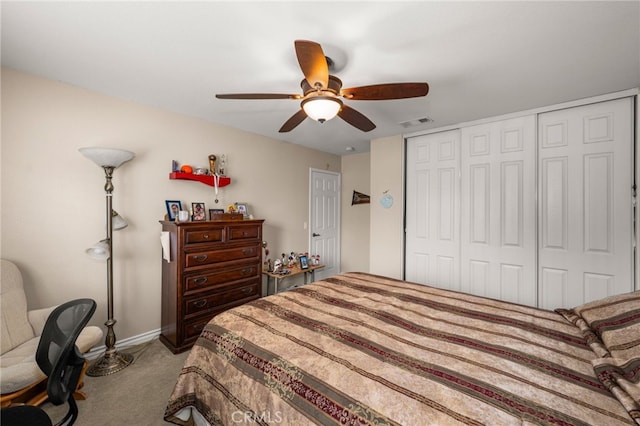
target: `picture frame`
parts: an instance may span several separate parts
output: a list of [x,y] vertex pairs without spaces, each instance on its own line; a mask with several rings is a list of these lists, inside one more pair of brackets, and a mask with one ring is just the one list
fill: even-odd
[[224,214],[226,210],[222,209],[209,209],[209,218],[210,220],[214,220],[214,216],[217,214]]
[[236,210],[238,213],[242,213],[244,218],[248,218],[249,217],[249,213],[247,204],[243,202],[237,202],[233,204],[235,204]]
[[182,208],[181,201],[177,200],[165,200],[166,210],[167,208],[167,214],[168,220],[173,221],[175,221],[178,216],[178,212],[183,209]]
[[304,269],[303,270],[310,268],[309,267],[308,259],[306,255],[302,255],[300,256],[299,257],[300,269]]
[[193,202],[192,205],[192,221],[206,221],[207,219],[205,205],[205,203],[201,202]]

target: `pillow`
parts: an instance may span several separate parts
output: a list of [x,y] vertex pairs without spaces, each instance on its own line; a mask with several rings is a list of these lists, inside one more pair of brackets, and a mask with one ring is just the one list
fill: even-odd
[[613,296],[576,307],[572,310],[575,314],[583,318],[589,327],[601,340],[610,353],[612,357],[624,360],[635,358],[640,359],[640,291]]
[[584,338],[598,356],[592,362],[596,376],[621,403],[625,407],[632,419],[640,424],[640,291],[617,295],[584,304],[571,309],[559,309],[555,311],[582,330]]

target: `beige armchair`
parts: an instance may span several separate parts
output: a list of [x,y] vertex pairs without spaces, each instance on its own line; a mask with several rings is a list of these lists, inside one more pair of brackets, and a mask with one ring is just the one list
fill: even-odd
[[[28,311],[26,297],[24,292],[22,275],[16,265],[8,260],[0,259],[0,348],[1,352],[0,361],[0,386],[1,394],[0,405],[4,407],[16,403],[26,403],[32,405],[38,405],[46,400],[46,376],[39,368],[35,359],[35,355],[41,332],[48,317],[55,307]],[[86,326],[75,343],[81,352],[85,353],[100,342],[103,336],[102,330],[95,326]],[[75,395],[76,399],[85,399],[86,395],[79,389],[83,386],[83,375],[77,387]]]

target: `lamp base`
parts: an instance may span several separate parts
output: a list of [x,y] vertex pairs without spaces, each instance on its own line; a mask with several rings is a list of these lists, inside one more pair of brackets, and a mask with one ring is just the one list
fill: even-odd
[[109,375],[120,371],[133,363],[134,358],[132,354],[119,353],[114,350],[108,351],[90,366],[86,372],[86,375],[94,377]]

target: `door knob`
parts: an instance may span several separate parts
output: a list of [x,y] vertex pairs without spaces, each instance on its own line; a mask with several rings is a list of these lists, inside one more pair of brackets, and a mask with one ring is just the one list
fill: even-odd
[[321,235],[319,234],[314,232],[312,235],[313,237],[317,237]]

